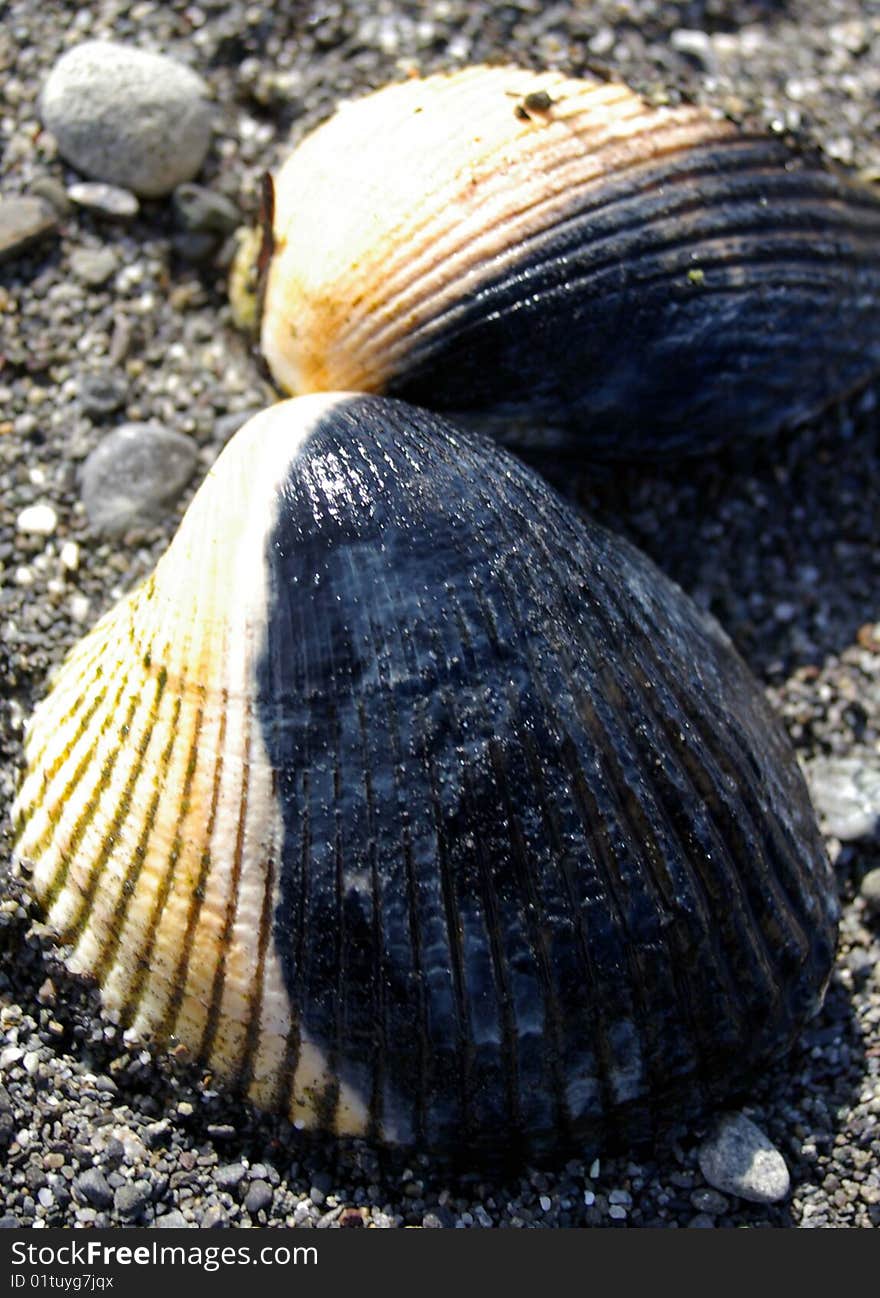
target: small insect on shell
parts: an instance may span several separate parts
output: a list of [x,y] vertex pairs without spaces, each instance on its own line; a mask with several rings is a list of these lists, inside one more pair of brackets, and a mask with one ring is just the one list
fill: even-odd
[[298,146],[277,173],[260,338],[263,355],[279,387],[290,394],[337,389],[382,392],[484,423],[505,440],[567,445],[593,457],[701,452],[725,441],[769,435],[796,423],[880,372],[880,202],[872,192],[777,138],[746,133],[703,107],[652,107],[622,84],[509,67],[478,67],[387,87],[342,109]]
[[143,1037],[179,1042],[258,1103],[309,1127],[438,1149],[539,1151],[649,1135],[662,1121],[720,1098],[786,1047],[822,999],[837,927],[833,884],[795,758],[759,689],[717,626],[631,546],[578,517],[532,473],[490,443],[468,437],[436,416],[381,397],[319,395],[282,403],[251,420],[232,440],[202,486],[154,575],[113,609],[71,654],[28,728],[26,774],[16,802],[17,851],[74,970],[96,976],[106,1001]]

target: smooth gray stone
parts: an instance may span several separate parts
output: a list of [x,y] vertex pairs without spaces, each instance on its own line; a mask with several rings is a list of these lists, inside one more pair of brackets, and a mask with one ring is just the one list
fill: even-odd
[[707,1183],[715,1189],[756,1203],[772,1203],[784,1199],[789,1192],[790,1182],[788,1169],[780,1153],[759,1128],[741,1113],[727,1113],[721,1117],[714,1130],[698,1149],[698,1160],[701,1171]]
[[192,475],[197,461],[197,449],[188,438],[154,424],[130,423],[121,426],[106,436],[85,460],[81,476],[81,495],[90,521],[97,530],[110,537],[118,537],[134,526],[145,526],[157,521],[180,494]]
[[133,190],[142,197],[160,197],[197,174],[211,142],[211,110],[206,83],[188,68],[167,57],[110,41],[87,41],[66,52],[54,66],[42,91],[41,106],[43,121],[56,138],[60,151],[67,161],[88,176]]

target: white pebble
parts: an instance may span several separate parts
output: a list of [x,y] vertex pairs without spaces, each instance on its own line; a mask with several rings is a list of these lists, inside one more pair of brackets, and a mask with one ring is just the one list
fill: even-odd
[[17,517],[16,525],[19,532],[47,536],[55,532],[59,518],[51,505],[43,503],[25,507]]
[[598,1158],[593,1161],[590,1168],[589,1175],[591,1179],[597,1179],[600,1173],[600,1161]]
[[593,1191],[588,1190],[584,1192],[584,1203],[586,1207],[594,1206],[596,1197]]
[[90,607],[90,602],[89,598],[81,594],[76,594],[71,597],[70,604],[70,611],[71,619],[77,623],[83,623],[88,619]]
[[615,1220],[622,1220],[626,1218],[627,1213],[625,1208],[620,1205],[613,1205],[608,1208],[609,1217]]
[[540,1205],[543,1211],[546,1212],[550,1211],[552,1204],[550,1197],[546,1195],[541,1195],[539,1201]]
[[63,568],[68,571],[72,572],[77,570],[79,566],[80,553],[79,546],[75,541],[67,541],[62,546],[60,552],[60,561]]

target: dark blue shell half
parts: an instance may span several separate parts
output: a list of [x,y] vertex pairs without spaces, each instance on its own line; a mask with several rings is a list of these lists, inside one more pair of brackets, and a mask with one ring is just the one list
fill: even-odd
[[[527,469],[487,443],[465,436],[432,414],[384,398],[348,397],[322,416],[289,463],[266,532],[267,618],[256,683],[259,725],[274,770],[284,829],[278,903],[271,932],[296,1022],[346,1088],[362,1097],[376,1138],[437,1147],[538,1150],[608,1137],[648,1135],[663,1120],[723,1095],[786,1048],[820,1001],[832,959],[837,925],[833,883],[797,762],[761,691],[716,624],[629,544],[579,517]],[[336,1088],[331,1084],[317,1103],[332,1128]]]

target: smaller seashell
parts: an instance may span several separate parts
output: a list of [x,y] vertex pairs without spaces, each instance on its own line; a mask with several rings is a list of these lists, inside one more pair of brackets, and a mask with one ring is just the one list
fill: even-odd
[[259,344],[276,383],[288,394],[337,389],[382,392],[484,424],[506,440],[574,447],[593,457],[701,452],[731,440],[769,435],[792,426],[880,373],[880,202],[874,192],[776,138],[746,133],[701,106],[653,107],[622,84],[512,67],[476,67],[387,87],[342,109],[298,145],[274,178],[274,205],[264,215],[265,276]]

